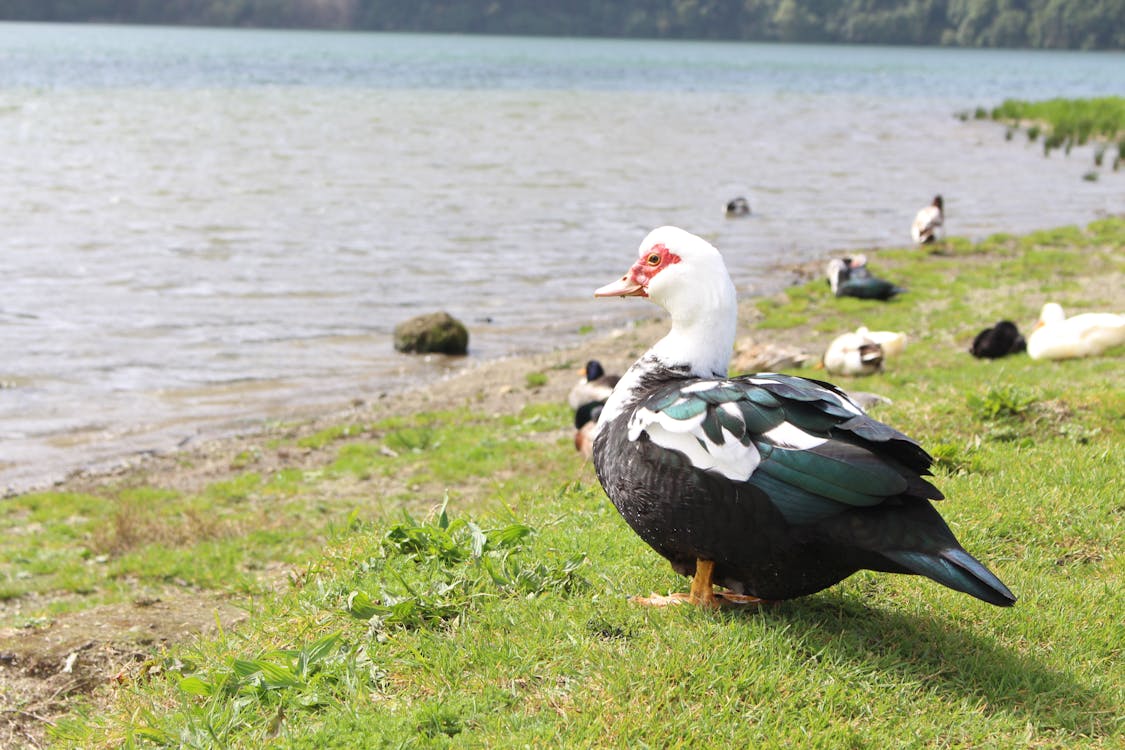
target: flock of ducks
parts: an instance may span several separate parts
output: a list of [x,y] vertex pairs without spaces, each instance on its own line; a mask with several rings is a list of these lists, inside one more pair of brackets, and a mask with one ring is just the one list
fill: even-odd
[[[1097,355],[1114,346],[1125,343],[1125,316],[1111,313],[1086,313],[1067,318],[1058,303],[1048,302],[1043,308],[1027,340],[1013,321],[1003,320],[979,333],[971,344],[970,352],[974,357],[994,359],[1026,351],[1029,357],[1036,360],[1056,360]],[[901,352],[907,342],[905,334],[897,332],[872,332],[862,327],[856,331],[843,334],[831,342],[822,359],[822,366],[832,374],[852,376],[867,375],[882,371],[885,361]],[[869,272],[865,255],[830,259],[826,267],[826,277],[834,295],[886,301],[906,291],[893,283],[876,277]],[[919,245],[935,243],[944,224],[944,203],[941,195],[936,195],[931,204],[919,210],[911,226],[911,237]]]
[[[1057,360],[1098,355],[1112,347],[1125,343],[1125,315],[1106,313],[1085,313],[1067,318],[1060,304],[1048,301],[1026,340],[1014,322],[1005,319],[978,333],[968,350],[976,358],[994,359],[1024,352],[1033,360]],[[901,355],[909,339],[903,331],[873,331],[864,326],[833,338],[815,365],[833,375],[856,377],[882,373],[888,361]],[[606,374],[599,361],[588,361],[583,376],[567,398],[575,413],[575,447],[588,458],[592,454],[593,435],[602,408],[620,377]],[[824,273],[834,296],[887,301],[908,290],[871,273],[864,253],[829,260]],[[814,355],[794,345],[747,341],[736,348],[733,365],[739,372],[772,372],[803,367],[815,359]],[[937,242],[944,224],[944,203],[941,195],[936,195],[931,203],[918,211],[911,226],[911,237],[919,245]],[[725,215],[732,218],[751,215],[748,199],[739,196],[726,203]],[[871,405],[885,400],[875,395],[854,391],[852,395]]]

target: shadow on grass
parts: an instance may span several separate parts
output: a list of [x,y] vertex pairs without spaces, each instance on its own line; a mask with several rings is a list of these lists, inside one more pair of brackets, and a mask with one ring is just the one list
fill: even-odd
[[[882,672],[898,673],[957,700],[980,701],[987,712],[1004,711],[1017,714],[1042,730],[1057,729],[1091,737],[1108,737],[1116,731],[1116,700],[1076,681],[1072,675],[1052,668],[947,621],[868,608],[859,600],[836,594],[823,593],[809,599],[782,603],[762,613],[769,619],[784,622],[801,639],[794,648],[808,652],[809,658],[829,658],[845,661],[861,661]],[[748,613],[734,617],[759,616]]]

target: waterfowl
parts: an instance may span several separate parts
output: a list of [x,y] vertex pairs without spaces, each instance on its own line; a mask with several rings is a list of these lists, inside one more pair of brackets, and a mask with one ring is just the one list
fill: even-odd
[[732,366],[739,371],[776,371],[801,367],[814,358],[812,354],[796,346],[769,342],[756,342],[748,339],[741,342],[736,346]]
[[911,226],[911,234],[913,241],[917,244],[926,244],[935,241],[938,233],[943,224],[943,200],[941,195],[936,195],[930,205],[923,208],[918,211]]
[[[842,391],[827,383],[779,374],[726,375],[736,332],[736,293],[719,251],[701,238],[673,226],[651,231],[640,245],[638,259],[620,279],[596,290],[597,297],[643,296],[664,308],[671,316],[671,331],[628,369],[603,408],[594,443],[593,462],[602,487],[631,528],[682,575],[692,576],[691,594],[640,600],[654,605],[685,600],[708,607],[727,602],[790,599],[819,591],[862,569],[921,575],[1001,607],[1016,601],[1007,586],[962,548],[931,503],[944,495],[926,479],[933,459],[911,438],[865,415]],[[715,594],[715,583],[729,590]]]
[[604,402],[609,396],[621,376],[606,374],[602,365],[598,360],[590,360],[585,364],[584,375],[573,387],[568,395],[568,403],[572,409],[577,409],[586,403],[599,402]]
[[728,202],[725,207],[725,214],[727,218],[736,218],[750,215],[751,211],[750,205],[748,201],[745,197],[739,196]]
[[837,337],[829,344],[822,358],[823,367],[831,374],[853,376],[868,375],[882,371],[885,357],[884,349],[880,344],[868,337],[857,332],[848,332]]
[[880,345],[885,358],[891,358],[899,356],[906,348],[908,338],[905,333],[892,331],[870,331],[865,325],[856,329],[856,334]]
[[978,333],[971,344],[970,352],[974,357],[994,359],[1026,350],[1027,346],[1024,338],[1014,323],[1008,320],[1003,320],[990,327],[985,329]]
[[588,459],[592,457],[593,441],[598,420],[602,411],[604,402],[591,402],[581,406],[576,410],[574,419],[575,429],[575,448]]
[[1031,359],[1048,359],[1055,360],[1095,356],[1114,346],[1125,344],[1125,315],[1109,313],[1087,313],[1066,317],[1062,307],[1056,303],[1050,302],[1043,306],[1038,321],[1027,339],[1026,348]]
[[836,297],[849,296],[866,299],[876,299],[886,301],[906,290],[886,280],[873,276],[867,267],[865,255],[858,255],[853,257],[837,258],[831,259],[826,266],[826,274],[833,293]]

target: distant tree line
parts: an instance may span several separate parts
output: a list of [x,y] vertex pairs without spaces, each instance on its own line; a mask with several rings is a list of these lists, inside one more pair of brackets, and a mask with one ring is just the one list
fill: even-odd
[[1125,0],[0,0],[0,20],[88,21],[228,26],[586,36],[676,38],[801,42],[825,42],[1073,49],[1125,49]]

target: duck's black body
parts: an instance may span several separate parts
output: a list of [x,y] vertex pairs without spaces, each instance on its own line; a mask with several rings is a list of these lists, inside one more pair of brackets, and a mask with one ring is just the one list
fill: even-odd
[[1003,357],[1009,354],[1026,351],[1026,341],[1014,323],[1007,320],[999,321],[995,326],[983,330],[975,337],[970,349],[972,355],[979,358],[989,358],[993,359]]
[[[1004,584],[962,549],[929,500],[943,497],[925,478],[933,460],[917,443],[892,428],[866,416],[840,391],[826,383],[782,375],[758,375],[732,379],[698,379],[642,359],[630,400],[600,428],[594,446],[594,464],[601,484],[628,524],[681,574],[693,575],[697,560],[714,560],[714,581],[738,592],[776,601],[811,594],[834,584],[861,569],[925,575],[945,585],[1002,607],[1016,600]],[[716,466],[700,468],[707,455],[720,455],[725,449],[732,452]],[[695,456],[661,445],[688,439],[682,445]],[[806,447],[785,447],[787,435]]]

